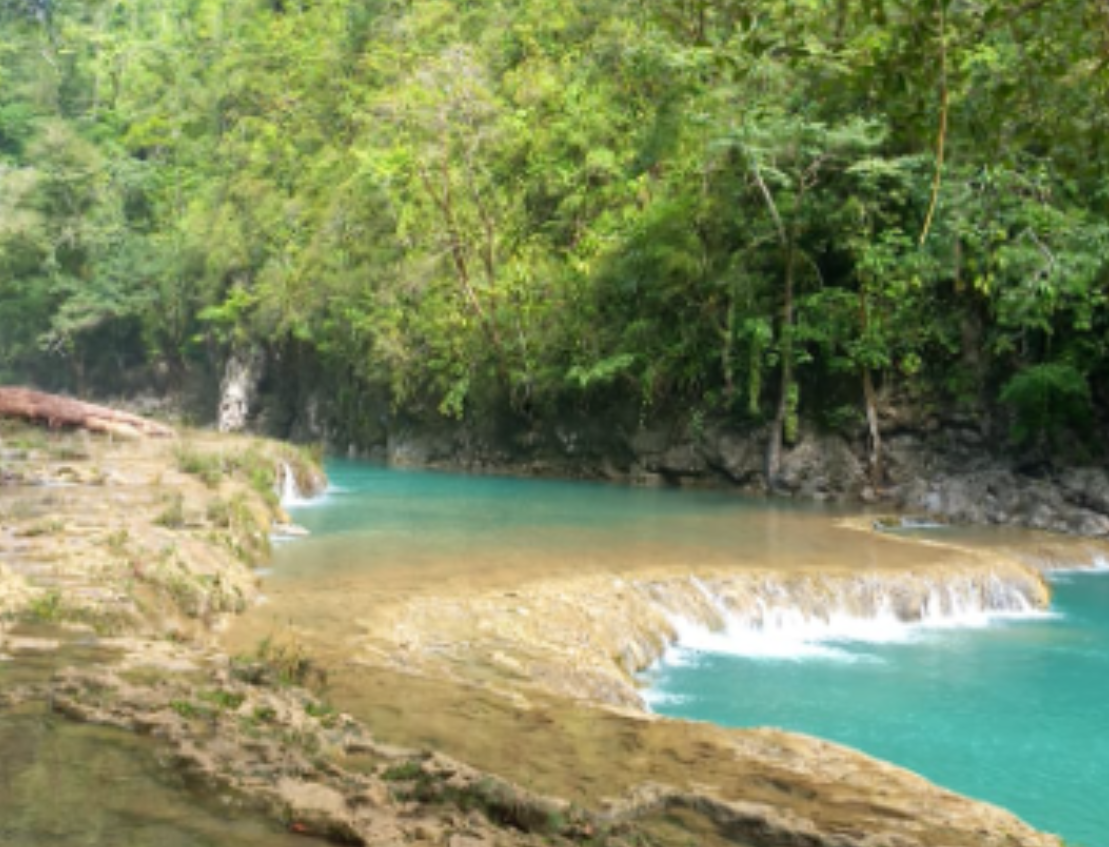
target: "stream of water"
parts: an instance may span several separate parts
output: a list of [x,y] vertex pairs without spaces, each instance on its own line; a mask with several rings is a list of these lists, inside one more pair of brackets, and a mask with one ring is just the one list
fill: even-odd
[[678,647],[648,676],[652,708],[663,714],[733,726],[776,726],[838,741],[911,769],[957,791],[1008,807],[1039,828],[1060,833],[1077,844],[1099,847],[1109,844],[1109,615],[1109,578],[1098,574],[1058,576],[1052,615],[979,627],[888,630],[863,640],[842,638],[820,641],[820,648],[758,655],[722,645],[714,650]]
[[[649,701],[659,713],[738,727],[772,725],[837,740],[916,771],[952,789],[1007,807],[1033,824],[1087,847],[1109,847],[1109,606],[1109,576],[1070,574],[1058,576],[1053,613],[1005,616],[961,615],[925,628],[884,621],[881,626],[811,634],[779,632],[776,649],[690,637],[645,677]],[[429,581],[441,588],[456,579],[472,581],[628,566],[630,558],[665,565],[732,564],[791,567],[810,565],[881,566],[912,564],[912,545],[874,545],[864,533],[828,532],[830,510],[751,501],[721,493],[631,489],[602,485],[399,471],[339,460],[328,468],[335,487],[324,500],[293,510],[295,519],[313,531],[313,538],[278,547],[273,579],[295,585],[320,580],[349,588],[360,575],[413,590]]]

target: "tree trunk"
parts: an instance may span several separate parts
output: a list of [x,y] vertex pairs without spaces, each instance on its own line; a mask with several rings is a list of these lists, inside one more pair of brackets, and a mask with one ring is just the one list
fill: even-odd
[[[512,382],[505,349],[493,317],[487,312],[472,282],[462,231],[458,226],[455,214],[448,153],[444,152],[441,166],[442,174],[442,195],[436,191],[429,174],[422,167],[419,172],[422,184],[441,214],[449,242],[449,251],[456,275],[466,301],[482,329],[494,351],[494,359],[496,370],[506,392],[511,397]],[[493,256],[490,251],[485,260],[487,273],[494,274]]]
[[736,295],[734,285],[728,297],[728,307],[722,341],[721,356],[721,366],[723,372],[725,405],[730,413],[736,396],[735,377],[735,369],[733,360],[736,316]]
[[[876,395],[871,368],[863,365],[862,374],[865,411],[869,435],[869,451],[868,460],[870,480],[876,493],[883,483],[882,452],[881,435],[878,415]],[[870,325],[867,295],[867,287],[864,283],[859,290],[859,316],[861,333],[865,336],[869,331]]]
[[72,427],[129,438],[148,436],[159,437],[174,437],[175,433],[173,429],[141,417],[101,406],[22,388],[0,388],[0,417],[12,417],[45,424],[51,428]]
[[869,448],[869,467],[871,483],[877,493],[883,483],[882,450],[881,435],[878,417],[876,397],[871,371],[864,368],[863,373],[863,383],[866,411],[870,440]]
[[784,290],[780,330],[781,350],[781,365],[778,404],[770,435],[766,460],[766,480],[768,488],[772,491],[776,488],[781,466],[781,456],[787,419],[790,412],[790,398],[793,381],[793,335],[792,331],[794,302],[794,281],[796,258],[793,234],[787,248]]

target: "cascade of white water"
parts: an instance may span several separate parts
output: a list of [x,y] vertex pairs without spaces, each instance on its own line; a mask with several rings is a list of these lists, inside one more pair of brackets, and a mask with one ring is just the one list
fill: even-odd
[[286,462],[282,462],[280,473],[280,503],[285,507],[301,505],[307,502],[308,498],[303,495],[298,486],[295,474],[291,466]]
[[[678,649],[768,657],[848,656],[835,646],[837,642],[892,642],[910,640],[924,628],[983,627],[999,620],[1047,615],[1036,607],[1042,602],[1034,582],[981,573],[965,575],[892,577],[871,575],[844,579],[805,578],[779,581],[770,579],[706,581],[693,576],[688,580],[704,611],[691,617],[689,599],[675,596],[686,592],[651,592],[651,599],[673,629],[673,643]],[[676,658],[673,649],[667,654],[671,660]]]

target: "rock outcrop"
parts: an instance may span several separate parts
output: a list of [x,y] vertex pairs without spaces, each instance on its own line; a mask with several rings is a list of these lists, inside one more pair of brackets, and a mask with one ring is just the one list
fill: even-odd
[[[773,730],[732,733],[709,726],[617,715],[604,716],[602,731],[626,751],[608,762],[608,769],[625,775],[608,783],[606,794],[575,803],[533,791],[440,753],[381,744],[361,721],[334,711],[303,689],[258,684],[250,666],[217,664],[152,685],[130,682],[113,670],[67,670],[43,684],[18,687],[0,694],[4,706],[49,701],[54,712],[72,719],[152,735],[164,746],[166,758],[178,772],[221,795],[280,816],[294,833],[362,845],[444,844],[456,847],[569,847],[574,844],[621,847],[647,843],[668,847],[688,844],[694,832],[708,843],[769,847],[1013,847],[1060,847],[1059,839],[1033,830],[1005,811],[948,792],[913,774],[835,744]],[[656,780],[635,782],[643,752],[660,761],[677,758],[674,766],[655,768]],[[554,743],[572,743],[563,726],[556,710],[542,716]],[[179,663],[192,655],[179,647]],[[552,741],[536,738],[537,749]]]
[[[672,571],[565,577],[504,591],[439,593],[406,598],[400,608],[375,610],[376,627],[366,623],[360,660],[464,682],[484,681],[509,689],[528,687],[579,700],[632,709],[644,708],[636,675],[662,657],[669,646],[690,638],[732,642],[737,648],[746,642],[857,635],[869,626],[948,624],[1047,609],[1051,592],[1038,570],[1011,557],[982,552],[936,550],[935,564],[910,568],[841,570],[820,568],[779,571],[755,568],[691,569],[680,575]],[[349,639],[343,650],[355,649]]]
[[220,384],[220,399],[218,413],[218,430],[225,433],[238,433],[246,431],[257,406],[260,385],[265,371],[266,358],[263,350],[254,347],[243,349],[236,349],[231,352],[225,364],[223,377]]
[[[4,452],[12,482],[0,492],[0,507],[18,490],[19,503],[0,514],[0,600],[38,629],[3,633],[1,649],[17,667],[43,651],[56,651],[57,660],[40,664],[45,681],[0,691],[0,706],[35,700],[70,718],[151,734],[163,745],[173,766],[211,789],[266,809],[301,833],[366,844],[527,845],[677,845],[699,836],[705,843],[821,847],[1057,847],[1058,840],[1030,829],[1007,812],[946,792],[915,775],[830,743],[774,731],[737,732],[652,718],[641,710],[634,677],[690,626],[721,635],[787,628],[799,614],[805,626],[835,626],[837,617],[888,617],[911,623],[962,612],[1022,611],[1046,604],[1046,586],[1026,565],[962,552],[927,550],[930,566],[867,571],[815,564],[789,572],[712,568],[576,574],[477,592],[405,586],[356,620],[348,615],[356,586],[349,576],[340,597],[342,638],[317,647],[263,640],[250,656],[232,662],[211,649],[212,634],[255,599],[258,587],[248,566],[266,555],[266,531],[282,515],[270,487],[295,475],[299,454],[278,447],[194,436],[177,446],[145,440],[125,451],[103,442],[53,442]],[[467,765],[445,755],[386,747],[371,735],[360,701],[375,691],[402,732],[444,743],[475,741],[478,754],[500,757],[503,770]],[[321,668],[352,677],[336,687],[335,702],[358,705],[339,715],[303,687],[322,678]],[[658,453],[657,474],[701,473],[697,452],[667,447]],[[1091,502],[1100,495],[1097,481],[1077,476],[1070,485]],[[734,444],[714,457],[740,471],[742,449]],[[906,542],[874,535],[878,544],[911,548]],[[50,485],[65,485],[65,501],[52,497]],[[525,790],[537,773],[547,788]],[[377,572],[371,591],[388,593]],[[425,736],[420,709],[435,728]],[[80,641],[71,660],[65,641]],[[72,661],[85,669],[56,672]],[[443,701],[422,696],[432,686]]]
[[[863,440],[804,427],[797,442],[784,449],[780,474],[773,494],[814,500],[884,502],[909,511],[933,515],[951,522],[1012,525],[1096,537],[1109,537],[1109,474],[1103,466],[1065,466],[1042,468],[1034,474],[1022,469],[1016,459],[994,449],[978,429],[962,420],[894,427],[884,442],[885,484],[876,488],[869,477]],[[603,479],[641,485],[734,487],[754,493],[767,493],[765,470],[766,431],[710,422],[693,432],[688,425],[590,421],[573,419],[524,431],[444,422],[396,424],[370,454],[399,465],[455,468],[484,473],[506,473]]]

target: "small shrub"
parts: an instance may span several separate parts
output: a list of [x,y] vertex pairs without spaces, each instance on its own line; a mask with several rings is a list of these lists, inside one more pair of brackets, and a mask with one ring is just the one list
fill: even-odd
[[203,691],[198,694],[198,698],[206,702],[211,703],[222,710],[229,711],[235,711],[240,707],[245,699],[245,695],[220,689],[208,691]]
[[111,551],[118,553],[123,553],[130,538],[128,529],[125,528],[109,533],[106,539],[106,544]]
[[175,452],[178,467],[182,472],[198,477],[210,488],[218,487],[224,475],[223,461],[219,455],[201,453],[187,446],[180,446]]
[[165,509],[154,518],[154,524],[171,529],[181,529],[185,524],[184,501],[183,495],[179,492],[175,492],[169,498]]
[[421,764],[417,761],[410,760],[399,764],[389,766],[382,774],[382,779],[386,781],[401,782],[406,782],[419,780],[424,774]]
[[64,611],[62,597],[59,591],[52,589],[32,600],[28,607],[28,612],[32,619],[44,623],[53,623],[61,619]]
[[271,637],[266,637],[261,641],[253,654],[237,657],[233,660],[231,669],[234,677],[250,684],[259,685],[274,684],[292,686],[304,686],[319,690],[327,687],[327,672],[317,665],[300,643],[294,640],[278,641]]
[[221,498],[216,498],[207,503],[206,516],[208,521],[215,526],[221,528],[229,528],[231,524],[231,509],[229,504]]
[[326,726],[333,724],[337,715],[334,707],[326,703],[314,702],[308,702],[305,707],[305,712],[308,716],[316,719]]
[[187,720],[202,719],[209,719],[215,717],[215,712],[209,707],[191,702],[186,700],[174,700],[170,702],[170,708],[180,716]]
[[865,424],[865,418],[862,410],[857,405],[847,404],[834,407],[824,412],[821,421],[826,429],[834,433],[849,436],[853,435]]
[[57,534],[63,531],[64,527],[63,522],[57,519],[50,519],[25,528],[17,534],[23,537],[38,537]]

